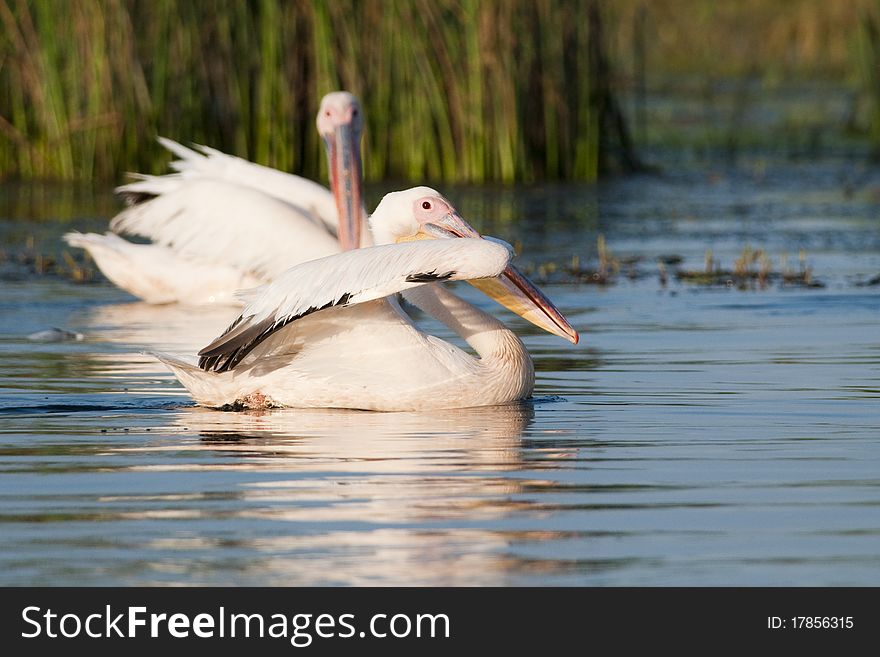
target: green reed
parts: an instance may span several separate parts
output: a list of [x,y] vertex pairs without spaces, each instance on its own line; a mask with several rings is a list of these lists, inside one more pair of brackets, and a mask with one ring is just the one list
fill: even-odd
[[251,2],[227,0],[0,0],[0,177],[117,180],[124,170],[161,171],[168,157],[153,140],[156,135],[206,144],[270,165],[314,177],[324,177],[321,147],[313,123],[320,96],[333,89],[346,88],[359,96],[366,108],[365,173],[368,179],[503,181],[567,178],[591,180],[614,159],[633,162],[612,89],[597,0],[258,0]]
[[863,122],[871,146],[873,159],[880,159],[880,17],[877,11],[866,11],[862,16],[860,27],[857,53],[863,102]]

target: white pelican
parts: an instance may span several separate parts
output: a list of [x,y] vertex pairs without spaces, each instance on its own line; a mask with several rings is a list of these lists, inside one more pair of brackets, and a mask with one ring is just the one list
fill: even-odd
[[[275,406],[341,408],[388,411],[422,410],[493,405],[528,398],[534,387],[534,367],[522,341],[499,321],[443,288],[438,281],[466,280],[536,325],[576,343],[578,335],[550,301],[509,263],[513,253],[506,243],[481,237],[437,191],[422,187],[386,195],[369,221],[378,246],[350,251],[297,265],[267,285],[242,294],[248,305],[220,337],[200,351],[199,367],[157,354],[202,406],[256,408]],[[400,291],[411,302],[450,327],[480,356],[475,358],[458,347],[420,331],[394,298]]]
[[363,209],[360,144],[363,122],[359,101],[349,92],[333,92],[323,97],[315,123],[326,145],[332,193],[318,183],[199,146],[200,153],[160,137],[160,142],[181,159],[171,164],[178,173],[161,176],[139,176],[139,180],[116,189],[132,205],[114,218],[110,225],[112,231],[149,238],[152,244],[134,244],[113,233],[102,234],[67,233],[64,237],[68,244],[86,249],[107,278],[118,286],[149,303],[236,303],[233,291],[265,283],[297,263],[372,243],[365,225],[366,215]]

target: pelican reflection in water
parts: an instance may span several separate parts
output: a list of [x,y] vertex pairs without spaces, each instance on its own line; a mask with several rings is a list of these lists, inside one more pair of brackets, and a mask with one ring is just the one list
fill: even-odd
[[[534,422],[533,402],[447,411],[433,411],[386,414],[334,409],[283,409],[231,413],[200,407],[176,409],[161,438],[124,452],[150,464],[144,475],[160,477],[167,472],[208,478],[213,470],[223,474],[207,505],[197,500],[188,503],[170,490],[167,502],[150,500],[149,513],[156,513],[155,504],[187,515],[180,531],[146,547],[173,553],[200,551],[206,581],[233,582],[238,580],[300,585],[344,583],[351,586],[394,581],[410,584],[502,584],[512,566],[510,542],[543,538],[503,527],[504,521],[541,512],[526,496],[528,489],[547,485],[543,479],[535,481],[534,461],[524,463],[523,436]],[[251,530],[227,536],[212,533],[214,518],[239,518]],[[546,470],[549,453],[540,453],[541,468]],[[233,558],[246,549],[248,559]]]

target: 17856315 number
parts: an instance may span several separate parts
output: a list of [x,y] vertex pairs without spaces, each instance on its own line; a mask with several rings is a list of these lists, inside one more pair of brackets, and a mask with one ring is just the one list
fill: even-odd
[[789,617],[769,616],[767,619],[768,629],[852,629],[854,626],[854,617],[850,616],[793,616]]

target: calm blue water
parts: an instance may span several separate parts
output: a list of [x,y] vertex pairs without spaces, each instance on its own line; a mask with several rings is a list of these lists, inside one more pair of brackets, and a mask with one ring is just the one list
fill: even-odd
[[[486,232],[520,243],[525,265],[591,259],[600,232],[616,256],[641,256],[638,276],[607,287],[550,283],[545,289],[583,334],[577,348],[497,310],[524,334],[538,369],[537,399],[522,405],[424,414],[384,414],[339,411],[224,413],[196,407],[164,368],[142,352],[154,349],[190,356],[232,318],[236,311],[146,307],[106,284],[78,285],[51,278],[17,277],[8,266],[0,287],[0,584],[97,584],[776,585],[880,585],[880,286],[858,286],[880,272],[880,172],[850,162],[830,160],[811,164],[752,162],[733,167],[609,181],[600,186],[445,190],[464,215]],[[114,209],[109,190],[54,202],[55,191],[6,188],[0,195],[0,233],[10,250],[31,234],[48,249],[66,228],[100,229]],[[657,256],[683,255],[685,267],[701,270],[707,248],[727,268],[746,246],[765,249],[775,268],[798,269],[801,248],[821,289],[775,285],[759,291],[659,282]],[[37,344],[24,336],[52,325],[83,333],[82,341]],[[477,292],[461,288],[469,298],[491,309]]]

